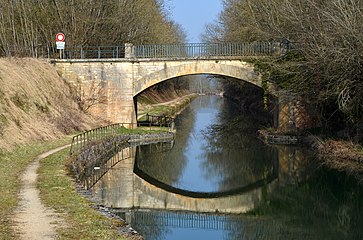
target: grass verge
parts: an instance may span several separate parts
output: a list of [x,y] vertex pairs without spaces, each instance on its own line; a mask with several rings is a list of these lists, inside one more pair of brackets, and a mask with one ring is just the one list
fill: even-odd
[[57,230],[61,239],[125,239],[125,237],[121,236],[115,227],[122,225],[121,221],[111,219],[107,218],[100,213],[91,208],[92,204],[90,201],[78,194],[75,190],[75,185],[73,179],[69,176],[67,174],[65,166],[68,160],[68,149],[67,149],[43,159],[39,171],[38,186],[41,192],[41,198],[43,199],[47,206],[51,207],[61,214],[66,219],[65,227]]
[[32,160],[34,159],[40,154],[46,151],[66,144],[71,141],[71,137],[67,137],[58,141],[41,142],[27,146],[17,148],[10,152],[0,152],[0,165],[1,173],[0,190],[1,194],[0,201],[0,239],[13,239],[16,237],[12,227],[13,223],[11,218],[13,213],[19,204],[19,199],[18,195],[21,187],[20,175]]
[[162,116],[175,117],[179,111],[183,109],[186,106],[194,99],[195,99],[197,95],[195,94],[191,94],[180,98],[179,100],[171,103],[162,103],[151,105],[149,105],[146,110],[140,111],[139,111],[138,115],[143,116],[137,120],[143,121],[147,119],[145,115],[147,114],[155,116]]

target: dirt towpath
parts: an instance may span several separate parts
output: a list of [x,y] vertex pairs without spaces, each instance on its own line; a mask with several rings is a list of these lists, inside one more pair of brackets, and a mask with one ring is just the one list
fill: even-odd
[[37,189],[37,171],[40,165],[40,161],[44,158],[70,146],[69,144],[68,145],[51,150],[40,155],[31,162],[23,174],[21,179],[22,183],[20,194],[20,205],[16,211],[14,217],[14,231],[19,235],[20,239],[40,239],[44,240],[49,239],[56,239],[57,237],[55,229],[55,224],[62,224],[62,218],[51,209],[44,206],[40,199],[39,189]]

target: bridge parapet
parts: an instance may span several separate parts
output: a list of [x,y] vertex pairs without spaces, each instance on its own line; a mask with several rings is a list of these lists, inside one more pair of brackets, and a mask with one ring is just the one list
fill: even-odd
[[278,53],[278,44],[274,43],[266,42],[255,42],[251,43],[197,43],[165,45],[146,45],[134,46],[135,58],[181,58],[190,59],[199,58],[222,57],[229,57],[252,56],[269,56]]
[[280,55],[286,50],[279,42],[253,42],[251,43],[198,43],[176,44],[152,45],[134,45],[129,43],[119,46],[84,46],[67,48],[64,53],[64,59],[113,59],[117,58],[134,59],[185,59],[193,59],[200,58],[205,59],[223,57],[235,57],[258,56],[265,56]]

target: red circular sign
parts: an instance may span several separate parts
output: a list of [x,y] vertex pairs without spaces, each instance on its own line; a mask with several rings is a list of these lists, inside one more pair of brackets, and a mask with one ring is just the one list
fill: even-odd
[[56,40],[60,42],[63,42],[65,39],[65,35],[62,33],[58,33],[56,36]]

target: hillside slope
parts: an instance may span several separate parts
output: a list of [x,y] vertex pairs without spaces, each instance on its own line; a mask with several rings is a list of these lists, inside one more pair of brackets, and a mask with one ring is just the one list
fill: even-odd
[[66,134],[91,128],[105,124],[103,120],[98,120],[80,111],[77,103],[73,100],[70,88],[64,80],[60,78],[53,66],[45,60],[33,59],[28,58],[24,59],[6,58],[0,58],[0,150],[9,150],[19,145],[27,144],[34,141],[54,139]]

